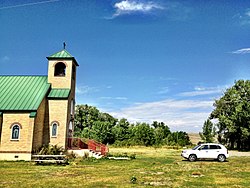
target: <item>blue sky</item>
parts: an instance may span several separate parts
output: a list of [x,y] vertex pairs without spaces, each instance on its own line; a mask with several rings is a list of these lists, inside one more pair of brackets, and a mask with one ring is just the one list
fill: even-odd
[[203,123],[213,109],[214,99],[218,99],[228,87],[232,86],[235,80],[242,79],[249,79],[250,57],[250,1],[223,0],[219,1],[201,0],[179,1],[153,0],[25,0],[1,0],[0,5],[0,75],[47,75],[47,56],[61,50],[63,41],[67,43],[66,49],[75,57],[80,65],[77,71],[77,103],[92,105],[119,118],[123,117],[133,122],[138,121],[142,122],[163,121],[174,131],[200,132],[202,128]]

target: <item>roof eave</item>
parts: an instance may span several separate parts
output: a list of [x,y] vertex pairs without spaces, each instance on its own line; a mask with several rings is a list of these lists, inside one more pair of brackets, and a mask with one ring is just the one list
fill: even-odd
[[47,97],[49,101],[50,100],[68,100],[69,97]]
[[73,60],[73,62],[74,62],[76,66],[80,66],[79,65],[74,57],[45,57],[49,60]]

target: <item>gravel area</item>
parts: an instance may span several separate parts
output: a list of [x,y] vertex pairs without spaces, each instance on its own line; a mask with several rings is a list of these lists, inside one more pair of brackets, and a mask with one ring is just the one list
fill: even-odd
[[232,156],[246,156],[250,157],[250,152],[243,152],[233,151],[229,151],[229,155]]

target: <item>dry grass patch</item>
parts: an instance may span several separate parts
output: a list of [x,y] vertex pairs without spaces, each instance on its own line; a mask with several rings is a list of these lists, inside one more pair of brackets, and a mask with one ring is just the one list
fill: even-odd
[[196,145],[200,140],[201,142],[201,139],[199,133],[188,133],[188,135],[190,139],[191,143]]

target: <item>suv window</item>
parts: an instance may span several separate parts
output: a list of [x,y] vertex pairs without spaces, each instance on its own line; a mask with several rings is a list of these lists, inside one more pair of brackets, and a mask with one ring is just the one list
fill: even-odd
[[218,149],[217,145],[210,145],[210,149]]
[[201,150],[205,150],[209,149],[208,146],[209,145],[204,145],[199,148]]
[[210,149],[220,149],[222,148],[218,145],[210,145]]

